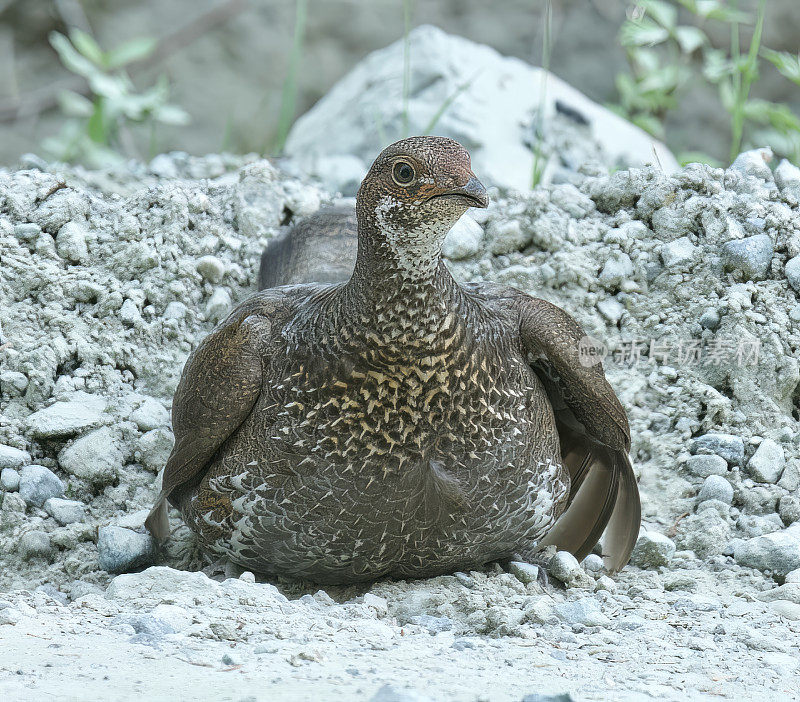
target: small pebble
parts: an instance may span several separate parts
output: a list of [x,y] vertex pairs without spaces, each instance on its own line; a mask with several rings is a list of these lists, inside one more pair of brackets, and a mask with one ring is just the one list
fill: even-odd
[[515,576],[518,580],[524,584],[528,584],[537,581],[539,577],[539,567],[530,563],[518,561],[513,561],[508,564],[509,572]]

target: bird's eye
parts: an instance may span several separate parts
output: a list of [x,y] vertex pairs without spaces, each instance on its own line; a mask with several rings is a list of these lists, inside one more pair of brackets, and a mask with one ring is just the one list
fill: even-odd
[[399,161],[394,166],[392,173],[394,182],[402,186],[407,186],[413,182],[416,174],[414,168],[408,163],[404,161]]

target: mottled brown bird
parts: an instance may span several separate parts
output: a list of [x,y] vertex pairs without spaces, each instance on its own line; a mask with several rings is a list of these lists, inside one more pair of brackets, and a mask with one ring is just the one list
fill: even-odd
[[[377,156],[357,195],[357,250],[352,261],[353,225],[348,213],[327,212],[295,228],[289,237],[270,246],[262,259],[261,282],[271,286],[244,302],[199,345],[186,364],[172,407],[176,443],[164,472],[163,489],[147,524],[160,539],[168,533],[165,499],[177,506],[205,551],[259,572],[337,584],[384,577],[423,577],[473,568],[491,561],[531,554],[550,543],[584,558],[605,531],[604,556],[612,572],[626,564],[640,526],[639,492],[627,454],[630,444],[627,419],[599,364],[588,368],[578,362],[578,344],[584,333],[573,319],[559,308],[509,287],[485,283],[458,285],[439,258],[445,234],[468,208],[488,206],[486,191],[472,172],[468,152],[455,141],[437,137],[415,137],[395,143]],[[296,284],[320,277],[330,282]]]

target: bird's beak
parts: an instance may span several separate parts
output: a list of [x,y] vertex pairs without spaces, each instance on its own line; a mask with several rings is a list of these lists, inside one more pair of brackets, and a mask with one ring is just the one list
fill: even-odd
[[468,181],[462,188],[459,193],[472,202],[471,206],[481,208],[487,208],[489,201],[487,191],[483,185],[473,173]]
[[468,207],[487,208],[489,201],[485,186],[470,172],[470,178],[463,186],[459,186],[449,190],[435,194],[429,199],[454,197],[460,200]]

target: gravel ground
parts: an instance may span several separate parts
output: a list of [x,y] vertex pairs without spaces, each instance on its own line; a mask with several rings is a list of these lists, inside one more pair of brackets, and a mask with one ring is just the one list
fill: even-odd
[[252,699],[342,700],[702,699],[706,697],[798,699],[800,627],[800,464],[798,405],[800,326],[800,170],[757,151],[744,153],[728,171],[691,166],[670,177],[653,168],[575,172],[567,182],[526,193],[494,192],[491,207],[462,222],[447,240],[446,253],[456,278],[504,281],[560,304],[610,350],[606,369],[631,418],[634,464],[640,477],[645,522],[632,564],[612,580],[591,556],[580,566],[563,553],[553,557],[546,591],[531,568],[519,564],[429,580],[321,590],[301,584],[257,582],[253,575],[203,561],[175,514],[173,541],[159,553],[141,527],[171,442],[168,406],[185,357],[229,308],[254,290],[260,249],[289,223],[331,201],[331,194],[253,157],[167,155],[111,172],[86,172],[27,158],[22,171],[0,172],[0,359],[0,699]]

